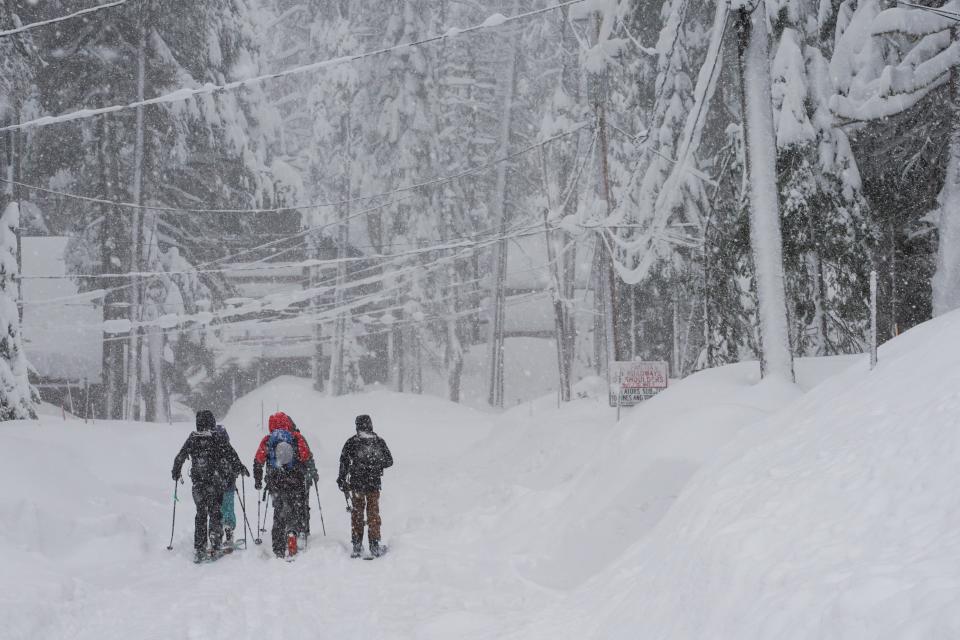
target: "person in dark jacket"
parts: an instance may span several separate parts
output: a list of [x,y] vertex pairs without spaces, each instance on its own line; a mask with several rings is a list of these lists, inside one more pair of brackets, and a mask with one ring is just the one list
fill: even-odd
[[274,514],[271,534],[273,551],[278,558],[297,555],[298,547],[297,537],[303,525],[302,521],[306,463],[313,457],[306,441],[299,432],[294,431],[293,421],[282,411],[269,416],[269,435],[263,438],[255,455],[253,472],[256,490],[263,488],[264,473],[266,469],[266,487],[273,502]]
[[[209,554],[212,559],[220,555],[222,532],[222,520],[221,511],[224,492],[230,479],[240,474],[249,475],[247,468],[242,464],[237,453],[223,435],[215,432],[216,422],[213,412],[202,410],[196,414],[196,431],[192,432],[175,458],[172,471],[174,482],[180,479],[182,466],[189,456],[191,463],[192,495],[197,508],[194,539],[195,561],[200,561]],[[211,547],[207,551],[207,542]]]
[[384,440],[373,431],[372,418],[368,415],[359,415],[355,421],[357,433],[346,442],[342,450],[337,484],[341,491],[349,494],[352,505],[351,514],[351,539],[353,547],[352,558],[361,556],[365,514],[370,552],[375,557],[381,555],[380,541],[382,524],[379,506],[383,470],[393,465],[393,458]]
[[[232,471],[226,481],[226,488],[223,494],[221,512],[224,540],[223,551],[228,554],[232,552],[234,542],[233,537],[236,526],[235,502],[236,484],[239,473]],[[223,425],[217,424],[213,430],[214,435],[221,437],[228,443],[230,442],[229,434]],[[249,476],[249,471],[241,464],[245,476]]]

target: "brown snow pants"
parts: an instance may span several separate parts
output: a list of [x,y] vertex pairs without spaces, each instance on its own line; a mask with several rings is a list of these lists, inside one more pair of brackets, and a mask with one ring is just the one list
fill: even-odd
[[381,521],[379,507],[380,491],[371,491],[367,492],[351,491],[352,510],[351,515],[352,534],[351,539],[353,544],[362,543],[365,520],[365,515],[368,528],[368,542],[379,542],[381,535]]

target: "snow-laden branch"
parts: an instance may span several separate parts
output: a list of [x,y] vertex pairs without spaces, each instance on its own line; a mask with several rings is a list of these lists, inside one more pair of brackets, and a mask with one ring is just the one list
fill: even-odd
[[[957,25],[957,19],[936,13],[914,9],[891,8],[881,12],[874,20],[871,26],[871,34],[875,36],[896,33],[917,37],[921,37],[950,29]],[[956,9],[960,4],[955,0],[944,5],[944,9],[950,8]]]
[[636,265],[631,267],[615,261],[614,265],[621,279],[628,284],[637,284],[646,277],[656,258],[653,245],[665,235],[666,226],[676,206],[681,190],[682,181],[690,171],[701,139],[706,113],[715,90],[722,62],[722,50],[723,38],[729,14],[727,3],[718,1],[707,54],[699,73],[694,93],[694,104],[686,120],[676,160],[657,197],[650,226],[638,238],[628,241],[608,233],[620,249],[637,258]]
[[[914,106],[934,89],[948,81],[951,69],[960,64],[960,43],[954,42],[931,58],[917,64],[909,58],[899,65],[885,67],[879,77],[859,88],[849,96],[835,95],[831,100],[831,110],[841,118],[854,121],[873,120],[898,114]],[[926,37],[935,40],[940,33]],[[911,54],[919,54],[915,49]]]

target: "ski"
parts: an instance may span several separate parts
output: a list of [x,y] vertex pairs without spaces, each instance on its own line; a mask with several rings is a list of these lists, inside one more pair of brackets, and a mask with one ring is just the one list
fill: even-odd
[[371,561],[386,555],[388,551],[388,547],[384,545],[381,545],[377,554],[375,555],[370,553],[363,555],[363,560]]
[[225,551],[219,550],[215,552],[206,551],[201,554],[195,554],[193,560],[194,564],[205,564],[212,563],[224,557]]

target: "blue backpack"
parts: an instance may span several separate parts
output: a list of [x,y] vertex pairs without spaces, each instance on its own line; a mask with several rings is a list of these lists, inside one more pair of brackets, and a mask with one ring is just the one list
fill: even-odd
[[267,447],[267,463],[269,468],[276,470],[289,471],[293,470],[297,462],[296,447],[296,440],[291,432],[281,429],[277,429],[270,434]]

